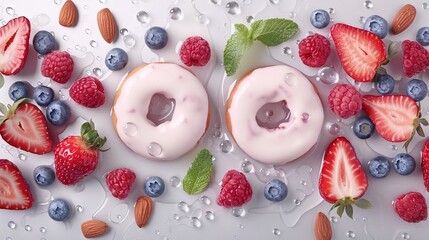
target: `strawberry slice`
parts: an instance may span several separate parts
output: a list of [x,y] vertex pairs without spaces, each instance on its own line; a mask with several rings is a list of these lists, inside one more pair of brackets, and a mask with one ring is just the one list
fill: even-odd
[[338,207],[337,212],[341,217],[345,209],[348,216],[352,218],[353,212],[352,204],[354,204],[358,207],[363,208],[368,208],[372,205],[366,200],[361,198],[367,190],[368,184],[367,178],[360,162],[356,156],[354,149],[348,140],[343,137],[338,137],[330,143],[325,153],[319,180],[319,191],[323,199],[330,203],[334,203],[331,210]]
[[28,54],[29,44],[29,40],[31,27],[30,22],[27,18],[22,16],[14,19],[10,20],[7,24],[0,28],[0,72],[5,75],[14,75],[18,73],[24,67]]
[[[53,142],[49,134],[45,118],[43,114],[39,108],[33,104],[29,103],[25,103],[29,99],[20,99],[11,106],[7,112],[3,112],[4,116],[0,117],[0,135],[10,145],[25,151],[37,154],[43,154],[51,152],[53,148]],[[5,109],[4,105],[0,109]]]
[[386,50],[383,41],[376,35],[371,32],[344,24],[338,23],[332,26],[330,32],[335,45],[342,65],[346,73],[355,80],[359,82],[368,82],[372,80],[376,74],[377,69],[386,59]]
[[424,185],[427,191],[429,192],[429,140],[427,140],[424,145],[422,152],[422,157],[421,166],[423,178]]
[[[401,142],[406,140],[411,141],[416,129],[419,135],[424,134],[419,123],[426,125],[426,120],[420,118],[419,108],[416,102],[408,96],[402,95],[395,95],[381,96],[368,95],[363,96],[362,107],[363,109],[368,115],[371,120],[375,125],[376,130],[385,140],[393,142]],[[407,147],[409,142],[404,146]]]
[[30,190],[28,185],[17,166],[8,160],[4,159],[0,159],[0,209],[20,210],[24,210],[32,207],[33,203],[33,198]]

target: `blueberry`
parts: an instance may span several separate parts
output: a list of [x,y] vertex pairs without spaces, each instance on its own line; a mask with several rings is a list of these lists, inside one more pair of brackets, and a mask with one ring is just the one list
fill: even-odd
[[356,136],[361,139],[367,139],[373,135],[375,128],[375,127],[373,123],[368,117],[364,116],[360,117],[354,122],[353,128],[353,131]]
[[51,88],[46,86],[40,85],[34,89],[33,96],[33,98],[36,103],[41,106],[46,106],[50,104],[53,101],[54,97],[54,90]]
[[424,81],[417,79],[413,79],[407,83],[407,94],[413,99],[418,102],[419,101],[423,100],[426,96],[428,92],[428,89],[426,84]]
[[43,55],[47,54],[51,52],[55,49],[55,38],[50,32],[43,30],[36,33],[33,39],[33,46],[36,52]]
[[417,42],[418,42],[423,46],[428,46],[429,44],[429,27],[423,27],[418,30],[416,37]]
[[55,174],[53,170],[53,169],[48,166],[38,166],[34,171],[33,173],[34,179],[37,184],[41,186],[47,186],[53,183],[55,179]]
[[152,176],[147,178],[144,184],[144,190],[147,195],[151,197],[159,197],[164,192],[165,188],[164,182],[160,177],[154,176]]
[[62,221],[67,220],[70,214],[70,207],[68,203],[65,200],[61,199],[55,199],[49,204],[48,209],[48,214],[53,220],[58,221]]
[[284,182],[277,179],[271,179],[265,186],[264,191],[264,195],[266,199],[270,201],[277,202],[281,201],[285,199],[288,193],[288,189],[286,184]]
[[372,15],[366,19],[363,29],[364,29],[373,33],[382,39],[386,37],[387,34],[389,29],[387,21],[383,18],[377,15]]
[[415,170],[416,166],[416,162],[414,158],[410,155],[405,153],[401,153],[397,155],[396,155],[394,159],[393,160],[393,164],[396,171],[398,173],[401,175],[408,175],[412,173]]
[[128,56],[126,52],[122,49],[118,48],[112,48],[107,54],[105,58],[105,64],[107,68],[113,71],[115,71],[120,70],[124,68],[128,61]]
[[145,35],[145,42],[146,44],[150,49],[157,50],[161,49],[165,47],[168,41],[168,35],[165,29],[160,27],[150,27],[152,28],[148,29]]
[[390,170],[390,164],[388,160],[384,157],[382,156],[378,156],[373,159],[369,161],[369,172],[373,177],[378,178],[383,178],[387,176],[389,174]]
[[322,9],[317,9],[312,12],[310,19],[311,24],[315,27],[319,29],[322,29],[328,26],[330,22],[330,17],[327,11],[326,11]]
[[378,79],[375,85],[377,92],[383,95],[387,95],[393,92],[395,84],[395,81],[390,75],[386,74],[378,77]]
[[14,82],[10,87],[8,93],[11,100],[15,101],[19,99],[28,97],[30,94],[30,89],[29,85],[25,82],[21,81],[16,81],[18,82]]
[[63,101],[59,100],[55,100],[48,105],[46,109],[46,116],[49,122],[53,124],[53,125],[60,126],[64,125],[68,121],[69,117],[70,119],[71,111],[68,105]]

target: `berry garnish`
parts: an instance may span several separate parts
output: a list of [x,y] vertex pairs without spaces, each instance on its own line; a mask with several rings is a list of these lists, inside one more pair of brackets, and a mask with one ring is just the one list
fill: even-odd
[[13,101],[15,101],[22,98],[28,98],[30,94],[30,90],[31,91],[28,83],[26,82],[20,81],[16,81],[18,82],[14,82],[9,88],[8,92],[9,98]]
[[36,52],[43,55],[47,54],[51,52],[55,49],[55,38],[50,32],[43,30],[37,32],[34,36],[33,41],[33,46]]
[[69,53],[64,51],[65,52],[58,51],[54,51],[47,55],[46,55],[42,63],[41,71],[43,76],[48,77],[57,82],[63,84],[67,82],[70,78],[73,72],[74,66],[74,62]]
[[127,198],[130,191],[134,183],[136,177],[135,173],[131,170],[127,168],[119,168],[107,173],[106,178],[106,183],[109,190],[112,194],[115,197],[122,200],[123,199]]
[[308,66],[313,67],[320,67],[324,65],[330,53],[330,44],[326,37],[316,33],[307,37],[300,41],[298,46],[299,50],[299,55],[303,63]]
[[70,210],[71,210],[69,205],[65,200],[61,199],[54,199],[48,206],[48,214],[53,220],[58,221],[63,221],[68,219],[70,215]]
[[211,50],[208,42],[203,38],[199,36],[193,36],[187,38],[183,43],[180,49],[180,58],[182,62],[187,66],[205,66],[209,62],[211,55]]
[[378,178],[383,178],[387,176],[390,172],[390,164],[388,160],[384,157],[382,156],[378,156],[371,160],[370,160],[368,164],[369,172],[373,177]]
[[59,100],[55,100],[50,103],[46,108],[46,117],[48,121],[52,124],[56,126],[61,126],[65,125],[68,121],[71,115],[71,111],[70,108],[65,101]]
[[330,109],[338,116],[342,118],[348,118],[357,114],[361,110],[362,106],[362,97],[358,91],[352,86],[348,84],[338,84],[331,90],[328,97]]
[[315,9],[311,14],[310,18],[310,22],[315,28],[322,29],[328,26],[330,22],[330,16],[328,12],[322,9]]
[[382,74],[384,75],[379,75],[376,79],[375,87],[377,92],[383,95],[387,95],[393,92],[395,84],[395,80],[389,75],[387,74]]
[[423,46],[428,46],[429,44],[429,27],[421,27],[417,32],[416,37],[416,41]]
[[51,167],[47,166],[39,166],[35,168],[33,174],[34,179],[37,185],[42,186],[46,186],[50,185],[54,182],[55,178],[55,173],[53,169]]
[[229,170],[224,176],[222,180],[221,191],[217,199],[217,204],[226,208],[239,207],[250,201],[252,197],[253,192],[251,187],[244,174],[235,170]]
[[412,223],[417,223],[426,220],[428,214],[426,201],[424,197],[421,193],[415,192],[409,192],[398,197],[394,202],[393,206],[395,211],[401,219],[407,222]]
[[428,193],[429,191],[429,139],[427,139],[422,150],[421,168],[423,180],[424,185]]
[[398,174],[403,175],[408,175],[412,173],[415,170],[416,166],[416,162],[414,158],[410,155],[406,153],[399,153],[394,157],[393,162],[394,168]]
[[366,139],[370,138],[373,134],[375,130],[375,127],[373,123],[368,117],[364,116],[357,118],[356,121],[354,123],[353,127],[353,131],[356,136],[361,139]]
[[417,79],[413,79],[407,83],[407,95],[413,99],[418,102],[421,101],[427,96],[428,92],[428,88],[425,82],[421,80]]
[[39,85],[34,89],[33,94],[33,100],[40,106],[48,106],[53,100],[55,96],[54,90],[47,86]]
[[95,108],[99,107],[103,105],[105,101],[105,97],[104,88],[100,80],[94,77],[88,76],[80,79],[73,83],[69,91],[70,97],[77,103],[83,106],[90,108]]
[[285,199],[288,193],[288,189],[286,184],[282,181],[277,179],[271,179],[265,186],[264,191],[264,195],[267,200],[275,202],[279,202]]
[[150,27],[152,28],[148,29],[145,35],[145,42],[146,44],[150,49],[157,50],[164,48],[167,44],[168,40],[168,35],[165,29],[160,27]]
[[415,41],[406,40],[402,42],[403,58],[403,71],[405,76],[409,78],[421,72],[429,66],[429,52],[425,48]]
[[105,64],[108,69],[114,71],[120,70],[124,68],[128,62],[128,55],[123,49],[119,48],[112,48],[106,55],[105,60]]
[[366,18],[363,28],[363,29],[371,32],[378,36],[378,37],[382,39],[385,38],[389,30],[389,27],[387,21],[383,18],[377,15],[373,15]]
[[163,180],[159,177],[155,176],[151,176],[147,178],[144,183],[144,190],[147,196],[148,195],[150,197],[158,197],[162,195],[165,189],[165,185]]

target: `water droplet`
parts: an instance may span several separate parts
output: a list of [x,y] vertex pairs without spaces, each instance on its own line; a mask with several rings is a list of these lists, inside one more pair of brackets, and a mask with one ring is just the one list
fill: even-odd
[[369,9],[373,8],[373,4],[372,1],[368,0],[366,1],[364,1],[364,6],[368,9]]
[[332,8],[329,8],[328,11],[329,14],[334,14],[335,12],[336,11]]
[[131,48],[135,46],[136,41],[133,35],[126,35],[123,37],[123,41],[126,47]]
[[161,232],[158,230],[157,231],[156,229],[155,234],[160,235]]
[[274,228],[272,232],[273,232],[274,235],[278,236],[282,233],[281,232],[278,228]]
[[197,218],[196,217],[192,217],[190,218],[191,224],[192,226],[196,228],[200,228],[202,225],[201,221]]
[[16,224],[14,221],[9,221],[8,223],[8,227],[12,229],[15,229],[17,225]]
[[240,224],[239,227],[240,229],[244,229],[244,225]]
[[76,211],[80,213],[83,212],[84,209],[83,208],[81,205],[77,205],[76,207]]
[[263,168],[261,168],[260,171],[261,174],[265,176],[268,176],[269,175],[269,171],[267,169]]
[[217,5],[221,4],[221,0],[210,0],[211,2],[212,3]]
[[91,31],[88,27],[87,29],[86,27],[85,32],[87,35],[91,34]]
[[68,40],[68,36],[67,35],[63,35],[62,39],[63,37],[63,40],[67,41]]
[[214,220],[215,218],[215,216],[213,212],[211,211],[206,211],[205,214],[204,213],[206,219],[210,221]]
[[26,159],[26,155],[21,153],[19,153],[18,157],[21,161],[25,161]]
[[201,202],[205,205],[210,205],[211,203],[211,199],[209,197],[205,196],[201,196],[200,199]]
[[319,70],[317,74],[318,80],[320,80],[322,83],[330,85],[337,83],[339,81],[339,77],[338,74],[333,68],[329,67],[324,67]]
[[[151,17],[150,16],[147,12],[143,11],[139,11],[136,16],[138,21],[143,24],[147,24],[151,21]],[[126,29],[125,28],[126,32],[122,32],[121,35],[125,35],[129,31]],[[122,28],[121,30],[123,30]]]
[[337,135],[339,134],[341,129],[340,130],[340,126],[336,123],[333,123],[329,125],[328,128],[328,132],[333,135]]
[[365,24],[366,20],[366,18],[362,16],[359,18],[359,23],[364,24]]
[[102,70],[99,68],[94,68],[93,70],[93,74],[98,77],[101,77],[102,73]]
[[99,45],[98,44],[95,40],[91,40],[89,43],[91,47],[95,48]]
[[245,173],[249,173],[254,172],[254,168],[253,164],[246,159],[245,158],[241,165],[241,170]]
[[187,213],[190,211],[190,207],[186,202],[182,201],[178,203],[178,207],[180,211]]
[[39,229],[41,233],[46,233],[46,231],[47,231],[45,227],[40,227],[40,229]]
[[356,236],[356,234],[352,231],[347,231],[346,233],[347,237],[351,238],[355,238]]
[[308,183],[304,180],[302,180],[300,181],[301,185],[306,186],[307,184]]
[[219,146],[220,148],[223,153],[227,153],[231,152],[233,148],[232,143],[228,140],[224,140],[220,142]]
[[427,3],[422,3],[422,8],[426,10],[427,9],[429,8],[429,4]]
[[75,45],[75,49],[78,50],[80,50],[80,46],[79,45]]
[[29,225],[25,225],[25,227],[24,227],[26,231],[31,231],[32,229],[33,228]]
[[61,3],[61,0],[54,0],[54,4],[58,4],[57,5]]
[[69,99],[69,90],[67,89],[60,89],[59,91],[59,95],[62,100],[66,100]]
[[396,151],[398,149],[397,145],[393,144],[391,147],[392,150]]
[[309,114],[305,112],[301,115],[301,118],[303,122],[307,122],[309,118]]
[[8,15],[14,15],[15,14],[15,10],[11,7],[6,7],[6,9],[5,10]]
[[337,223],[338,221],[338,220],[335,216],[331,216],[333,217],[330,217],[330,221],[333,223]]
[[270,3],[275,5],[279,4],[280,0],[270,0]]
[[237,2],[233,1],[226,3],[227,13],[228,13],[232,15],[236,15],[240,14],[241,10],[239,4]]
[[232,215],[235,217],[244,217],[246,214],[246,210],[243,208],[233,208],[231,211]]
[[407,233],[402,233],[401,235],[402,239],[407,240],[411,239],[410,238],[410,235]]
[[100,3],[106,3],[108,1],[106,0],[99,0]]
[[4,240],[14,240],[10,237],[6,237],[6,239]]
[[179,20],[183,18],[182,10],[178,7],[174,7],[169,10],[170,18],[173,20]]
[[210,23],[210,20],[208,16],[204,14],[199,14],[197,18],[197,19],[200,24],[207,25]]
[[138,2],[138,0],[131,0],[132,5],[133,4],[137,4]]
[[291,18],[295,18],[296,16],[296,12],[293,11],[289,13],[289,17]]
[[181,185],[181,181],[179,177],[175,176],[174,176],[170,178],[170,185],[175,188],[179,187]]
[[178,221],[182,218],[177,214],[173,214],[173,219],[177,221]]
[[294,199],[294,204],[298,206],[301,204],[301,200],[297,199]]
[[74,190],[76,192],[83,192],[85,189],[85,184],[83,183],[77,183],[76,185],[75,183]]
[[283,49],[283,53],[287,55],[292,55],[292,49],[289,47],[284,47]]
[[129,123],[126,123],[124,127],[124,131],[127,136],[133,137],[137,135],[138,130],[136,125],[132,123],[128,122]]
[[220,138],[222,136],[221,132],[217,130],[217,132],[216,130],[213,134],[213,138],[214,137]]
[[157,157],[161,155],[162,153],[162,149],[161,145],[157,144],[159,143],[152,142],[147,146],[147,150],[150,155],[154,157]]

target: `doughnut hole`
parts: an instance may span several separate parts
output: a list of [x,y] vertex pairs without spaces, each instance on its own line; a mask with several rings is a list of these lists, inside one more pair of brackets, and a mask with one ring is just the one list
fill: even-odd
[[270,129],[274,129],[279,128],[280,124],[285,123],[283,122],[288,122],[290,117],[290,110],[287,105],[287,101],[283,100],[282,101],[266,103],[257,111],[256,116],[256,121],[259,126],[263,128]]
[[165,122],[170,121],[172,120],[175,108],[176,102],[177,101],[173,98],[167,98],[164,94],[160,93],[155,93],[152,97],[150,101],[147,115],[147,119],[151,121],[154,125],[155,126],[157,126]]

